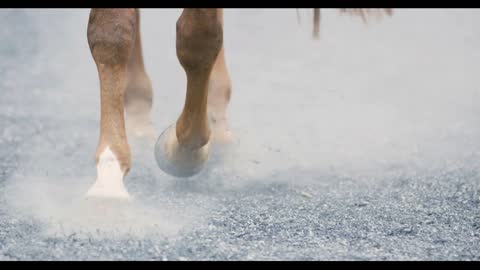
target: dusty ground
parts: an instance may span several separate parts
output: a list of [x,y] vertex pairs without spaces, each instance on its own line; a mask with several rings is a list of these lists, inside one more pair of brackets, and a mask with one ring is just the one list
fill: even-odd
[[[95,179],[94,153],[98,137],[99,103],[98,80],[86,41],[87,10],[2,10],[0,18],[3,41],[0,45],[0,232],[0,260],[367,260],[480,260],[480,94],[480,39],[478,10],[399,10],[392,19],[364,26],[359,20],[340,16],[330,9],[322,16],[321,42],[309,40],[311,14],[302,11],[301,25],[297,24],[295,10],[267,10],[227,10],[225,33],[227,59],[234,85],[230,115],[236,142],[221,154],[216,152],[207,170],[193,179],[179,180],[166,175],[155,166],[150,144],[132,139],[133,167],[126,180],[127,187],[136,200],[130,204],[115,202],[85,202],[82,196]],[[183,104],[185,77],[175,55],[175,22],[180,10],[144,10],[142,23],[146,64],[155,89],[155,125],[159,132],[175,120]]]

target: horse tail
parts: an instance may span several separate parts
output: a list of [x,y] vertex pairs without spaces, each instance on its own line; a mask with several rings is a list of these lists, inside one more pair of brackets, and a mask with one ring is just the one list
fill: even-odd
[[[393,9],[389,8],[385,9],[373,9],[355,8],[353,9],[339,9],[341,14],[346,14],[352,16],[356,16],[361,17],[362,21],[366,24],[371,17],[376,17],[378,20],[383,18],[383,16],[393,16]],[[314,39],[319,39],[320,35],[320,8],[314,8],[313,11],[313,35],[312,33]],[[298,8],[297,10],[297,18],[298,16]]]

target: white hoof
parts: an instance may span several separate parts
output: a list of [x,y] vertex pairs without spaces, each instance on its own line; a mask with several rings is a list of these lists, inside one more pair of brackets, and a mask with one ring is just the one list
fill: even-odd
[[186,149],[179,145],[177,138],[175,125],[172,125],[163,132],[159,137],[155,146],[155,156],[158,166],[165,172],[176,177],[190,177],[200,172],[204,167],[209,157],[209,152],[210,142],[199,149],[194,150]]
[[126,189],[123,182],[124,174],[121,169],[119,161],[108,146],[100,156],[97,166],[97,179],[93,185],[86,194],[86,198],[106,198],[125,199],[130,200],[131,198]]

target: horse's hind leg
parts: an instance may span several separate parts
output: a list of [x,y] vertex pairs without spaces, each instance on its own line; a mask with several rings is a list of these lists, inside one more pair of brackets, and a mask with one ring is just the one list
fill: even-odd
[[208,107],[208,111],[210,122],[212,125],[212,139],[216,142],[227,143],[232,141],[232,134],[229,128],[227,116],[227,108],[231,97],[232,85],[226,64],[223,45],[212,70],[209,82]]
[[[229,128],[227,117],[227,108],[231,97],[232,85],[226,63],[225,58],[224,46],[222,45],[220,52],[218,54],[210,75],[208,91],[208,111],[210,122],[212,125],[212,139],[217,142],[230,142],[232,139],[232,135]],[[218,16],[223,26],[223,10],[220,8]]]
[[127,85],[125,93],[126,126],[128,135],[132,135],[138,137],[143,137],[154,138],[155,133],[151,119],[152,98],[153,98],[151,82],[145,70],[142,49],[140,29],[140,13],[137,8],[136,13],[137,20],[135,42],[131,55],[127,64]]
[[100,82],[101,113],[100,120],[100,135],[96,153],[97,169],[97,179],[86,195],[91,197],[129,198],[129,195],[124,186],[123,179],[129,170],[131,162],[130,151],[125,131],[124,110],[124,96],[127,85],[127,65],[135,43],[137,18],[135,9],[91,9],[87,32],[89,46],[98,71]]

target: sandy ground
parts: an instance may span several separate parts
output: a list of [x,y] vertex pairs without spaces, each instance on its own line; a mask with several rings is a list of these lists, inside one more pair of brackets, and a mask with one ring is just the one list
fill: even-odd
[[[217,150],[207,169],[193,179],[179,180],[165,174],[155,165],[151,144],[131,139],[133,165],[125,184],[135,199],[131,204],[115,202],[84,202],[83,195],[95,179],[94,155],[98,137],[99,115],[99,88],[96,70],[87,45],[86,30],[89,10],[1,10],[0,81],[0,260],[480,260],[480,93],[480,39],[478,10],[434,9],[398,10],[392,18],[364,26],[360,19],[340,16],[332,9],[322,14],[321,41],[310,40],[312,13],[302,9],[300,26],[294,9],[234,9],[225,11],[225,44],[229,68],[234,85],[229,113],[236,140],[230,148]],[[160,132],[175,120],[182,107],[185,91],[185,75],[175,55],[175,22],[181,10],[143,10],[142,29],[146,65],[155,90],[153,115],[156,129]]]

